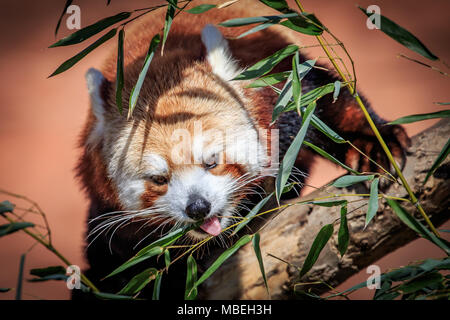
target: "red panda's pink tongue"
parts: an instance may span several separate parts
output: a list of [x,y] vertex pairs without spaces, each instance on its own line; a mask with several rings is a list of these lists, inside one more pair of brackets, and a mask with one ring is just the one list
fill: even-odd
[[213,217],[204,221],[204,222],[200,227],[201,229],[209,234],[216,236],[220,234],[222,230],[221,227],[219,220],[217,217]]

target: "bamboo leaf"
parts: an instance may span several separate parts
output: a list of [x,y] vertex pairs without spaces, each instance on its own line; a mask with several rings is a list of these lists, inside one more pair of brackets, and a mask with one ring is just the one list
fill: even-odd
[[272,122],[275,122],[276,120],[283,111],[283,110],[287,105],[291,99],[293,94],[292,81],[293,76],[291,72],[279,95],[273,109],[272,118]]
[[338,249],[341,255],[341,257],[346,253],[348,246],[350,237],[349,234],[347,216],[346,218],[347,212],[347,204],[343,204],[341,208],[340,215],[340,225],[338,233]]
[[317,205],[321,206],[326,207],[340,206],[347,203],[347,200],[335,200],[331,201],[312,201],[307,203],[310,204]]
[[322,149],[307,141],[305,141],[304,144],[311,148],[322,156],[331,161],[337,164],[347,170],[353,173],[358,175],[359,173],[346,165]]
[[165,45],[171,26],[173,20],[175,15],[176,7],[178,0],[173,0],[173,5],[170,1],[167,8],[167,12],[166,12],[164,28],[163,33],[162,47],[161,51],[161,55],[163,55]]
[[335,81],[334,84],[333,102],[334,104],[337,101],[340,91],[341,86],[341,82],[339,81]]
[[157,272],[156,277],[154,283],[153,293],[152,296],[152,300],[159,300],[160,298],[160,292],[162,277],[162,272]]
[[376,13],[367,13],[366,10],[359,6],[359,8],[362,12],[369,17],[376,15],[380,17],[380,25],[381,31],[404,46],[417,53],[431,60],[436,60],[438,59],[421,41],[408,31],[397,24],[391,20],[384,16]]
[[443,276],[438,272],[432,272],[419,277],[416,279],[411,280],[401,285],[396,289],[406,294],[412,293],[420,290],[424,288],[435,284],[440,283],[443,281]]
[[130,296],[114,294],[110,293],[98,292],[92,292],[95,296],[103,300],[139,300]]
[[259,1],[270,7],[281,12],[283,12],[287,10],[290,10],[288,5],[286,1],[284,0],[261,0]]
[[394,121],[388,123],[389,125],[400,124],[406,124],[430,119],[441,118],[449,118],[450,116],[450,110],[445,110],[441,111],[432,113],[418,114],[402,117]]
[[225,261],[231,256],[240,248],[246,244],[251,241],[252,237],[249,235],[245,235],[239,239],[235,244],[223,252],[212,264],[202,275],[196,282],[194,286],[197,287],[213,274],[223,263]]
[[103,19],[93,24],[81,29],[58,41],[50,46],[49,48],[57,47],[62,46],[66,46],[80,43],[89,38],[97,34],[110,26],[111,26],[118,22],[128,18],[131,14],[131,12],[122,12],[118,14],[110,17],[108,17]]
[[323,122],[318,117],[314,115],[312,118],[311,123],[314,127],[324,134],[329,138],[335,142],[340,144],[342,143],[346,143],[347,141],[334,131],[327,125]]
[[159,33],[152,38],[150,43],[144,63],[143,67],[140,73],[136,84],[133,88],[130,94],[129,105],[128,117],[130,117],[135,107],[138,100],[140,91],[144,82],[148,70],[151,62],[153,58],[157,47],[160,42],[160,38]]
[[196,288],[195,284],[197,281],[197,265],[195,260],[192,255],[189,255],[188,259],[187,260],[187,273],[186,282],[185,297],[184,295],[185,300],[195,300],[197,297],[197,286]]
[[31,227],[34,227],[34,224],[29,222],[11,222],[13,223],[3,224],[5,225],[0,225],[0,237],[5,236],[23,229]]
[[14,209],[15,205],[10,202],[6,200],[7,201],[4,201],[0,202],[0,214],[2,214],[8,212],[12,212]]
[[211,9],[216,7],[216,5],[210,4],[202,4],[186,11],[189,13],[194,14],[198,14],[203,13]]
[[307,131],[310,122],[316,106],[313,102],[305,111],[303,115],[304,119],[302,126],[296,136],[286,152],[281,163],[275,183],[275,188],[277,201],[279,202],[280,197],[283,190],[291,173],[294,164],[296,160]]
[[116,84],[116,104],[121,115],[122,113],[123,108],[122,105],[122,94],[124,82],[124,79],[123,60],[124,59],[123,54],[124,31],[122,28],[119,32],[118,41],[118,50],[117,61]]
[[221,26],[226,27],[236,27],[248,25],[252,24],[263,23],[269,22],[278,21],[285,18],[289,18],[298,16],[298,14],[296,13],[287,13],[289,14],[285,14],[276,16],[261,16],[255,17],[239,18],[227,20],[218,24]]
[[288,46],[276,52],[270,56],[263,59],[246,69],[246,70],[232,80],[246,80],[255,78],[260,77],[270,72],[276,65],[287,57],[293,54],[298,50],[298,46],[294,45],[288,45]]
[[18,276],[15,300],[21,300],[22,298],[22,293],[23,275],[24,267],[26,254],[22,254],[20,260]]
[[425,184],[429,178],[434,172],[448,156],[450,152],[450,139],[448,139],[445,145],[438,156],[430,169],[427,174],[425,179],[423,183]]
[[323,34],[323,29],[318,26],[322,26],[319,20],[312,14],[307,13],[303,13],[295,17],[290,18],[287,20],[280,23],[282,25],[293,30],[303,34],[310,35],[315,35],[315,36]]
[[304,262],[302,269],[301,269],[299,277],[301,277],[307,273],[313,266],[317,260],[322,250],[325,246],[328,241],[331,237],[333,233],[333,224],[328,224],[321,228],[321,229],[317,235],[311,246],[310,250]]
[[62,63],[49,77],[49,78],[61,73],[69,69],[83,58],[88,54],[101,45],[116,35],[117,29],[113,29],[93,43],[76,55]]
[[332,183],[332,186],[339,188],[347,187],[361,182],[373,180],[375,176],[373,175],[362,175],[356,176],[350,175],[346,175],[339,178]]
[[167,248],[164,252],[165,265],[167,270],[168,270],[171,262],[170,252]]
[[378,208],[378,190],[379,178],[374,178],[371,184],[370,191],[370,195],[368,205],[368,210],[366,215],[366,219],[364,228],[366,228],[369,223],[373,218],[377,212]]
[[153,280],[158,272],[158,270],[154,268],[148,268],[133,277],[117,294],[120,295],[128,295],[126,296],[134,295],[140,291]]
[[54,32],[55,36],[55,38],[57,34],[60,27],[60,26],[62,19],[66,13],[68,7],[72,4],[73,0],[67,0],[65,4],[64,8],[59,18]]
[[287,71],[283,72],[272,74],[267,75],[260,78],[252,82],[250,85],[246,86],[246,88],[256,88],[275,85],[276,84],[286,80],[289,76],[291,73],[291,71]]
[[164,251],[163,247],[171,244],[190,230],[197,227],[197,225],[194,225],[190,227],[185,227],[179,228],[154,242],[142,249],[133,257],[110,273],[105,279],[117,274],[125,270],[126,269],[152,257],[160,254]]
[[306,61],[301,64],[299,62],[299,52],[297,51],[293,57],[292,66],[293,83],[292,86],[292,93],[297,112],[300,114],[301,96],[302,96],[301,81],[304,77],[313,67],[316,61],[317,60],[310,60]]
[[267,291],[268,296],[270,297],[270,293],[265,272],[264,265],[261,253],[260,246],[260,237],[259,233],[256,233],[253,238],[252,244],[253,244],[254,251],[257,258],[260,269],[263,279],[265,287]]
[[[329,84],[316,88],[308,92],[303,94],[302,97],[300,107],[303,107],[308,105],[313,102],[334,91],[334,83],[329,83]],[[296,110],[295,102],[291,102],[293,103],[288,104],[284,110],[281,112],[293,111],[291,110]]]
[[44,277],[49,275],[62,274],[66,275],[66,269],[62,266],[49,266],[51,267],[41,268],[31,269],[30,272],[30,274],[38,277]]
[[10,288],[0,288],[0,293],[5,293],[10,291],[12,289]]
[[235,230],[233,231],[232,235],[234,235],[238,232],[252,220],[255,215],[259,213],[259,212],[270,199],[273,195],[273,192],[261,200],[258,204],[255,205],[252,209],[245,217],[246,219],[236,226]]
[[389,205],[400,219],[400,220],[417,233],[424,238],[432,242],[446,252],[447,255],[450,254],[450,247],[447,241],[436,236],[406,211],[403,207],[398,204],[395,200],[387,198],[386,200]]
[[239,35],[236,39],[239,39],[249,35],[260,31],[270,27],[279,23],[280,20],[272,20],[258,25],[247,31]]

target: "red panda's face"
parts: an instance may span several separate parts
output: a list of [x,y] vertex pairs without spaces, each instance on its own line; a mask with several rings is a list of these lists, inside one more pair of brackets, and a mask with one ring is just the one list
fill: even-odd
[[235,220],[243,198],[248,194],[256,192],[251,188],[261,177],[267,161],[267,147],[261,139],[257,127],[245,108],[246,100],[238,84],[228,81],[237,74],[238,70],[229,57],[228,48],[225,41],[214,27],[206,27],[202,37],[209,54],[206,61],[189,66],[183,65],[178,71],[179,79],[165,88],[157,69],[149,69],[149,74],[156,74],[154,81],[161,81],[156,87],[153,81],[145,81],[138,104],[133,113],[133,118],[128,120],[112,108],[105,111],[104,104],[114,102],[114,91],[105,102],[94,88],[104,80],[100,72],[91,69],[87,76],[93,109],[97,122],[88,139],[88,143],[99,146],[106,165],[107,175],[115,189],[121,206],[130,219],[141,219],[155,229],[163,224],[176,227],[201,223],[200,227],[189,232],[190,237],[201,239],[209,235],[217,236]]

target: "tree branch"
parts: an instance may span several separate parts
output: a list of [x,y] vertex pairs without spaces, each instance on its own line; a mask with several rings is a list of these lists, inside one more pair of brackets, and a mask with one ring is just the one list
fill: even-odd
[[[337,236],[340,214],[339,207],[330,208],[308,205],[292,206],[278,214],[260,231],[261,239],[261,249],[271,294],[273,299],[287,299],[293,296],[293,284],[301,282],[323,281],[334,287],[359,271],[387,254],[417,238],[417,234],[400,221],[384,201],[380,201],[378,213],[364,230],[367,200],[352,202],[348,205],[348,222],[350,234],[350,242],[346,254],[341,258],[337,248]],[[429,169],[450,135],[450,121],[446,119],[423,132],[413,137],[409,155],[403,172],[410,186],[434,224],[438,226],[449,219],[450,189],[450,180],[448,176],[450,161],[446,161],[423,186],[422,183]],[[201,298],[206,299],[268,299],[253,247],[249,244],[240,250],[223,264],[204,284],[200,290]],[[334,222],[334,234],[324,249],[312,270],[300,280],[297,267],[301,267],[315,237],[322,226]],[[316,191],[304,198],[316,198],[330,194],[357,193],[364,194],[369,192],[367,186],[360,184],[348,190],[329,187],[324,191]],[[401,185],[393,184],[384,193],[391,196],[407,198],[407,193]],[[414,207],[404,202],[403,206],[417,218],[422,219]],[[326,286],[313,286],[317,294],[328,291]],[[294,267],[267,255],[269,253],[291,263]],[[288,201],[297,202],[299,198]]]

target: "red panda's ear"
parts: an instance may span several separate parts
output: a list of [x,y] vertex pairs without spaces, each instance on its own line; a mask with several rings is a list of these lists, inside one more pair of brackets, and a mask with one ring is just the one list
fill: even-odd
[[228,81],[232,79],[240,73],[239,68],[235,60],[233,60],[227,41],[216,27],[208,23],[204,28],[201,35],[202,41],[206,48],[207,55],[206,56],[208,61],[212,68],[213,72],[219,76],[223,79]]
[[97,143],[101,138],[103,134],[104,130],[104,119],[105,105],[102,97],[101,90],[104,81],[108,81],[104,77],[101,72],[91,67],[87,72],[85,76],[90,97],[90,102],[93,113],[97,121],[96,120],[95,126],[90,135],[88,139],[87,143],[93,145]]

